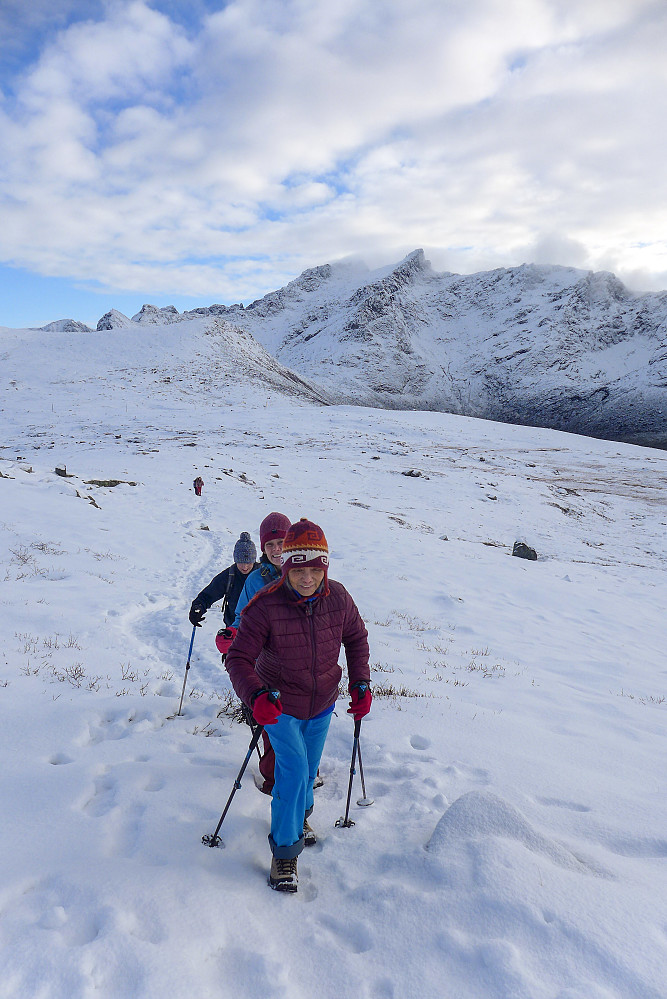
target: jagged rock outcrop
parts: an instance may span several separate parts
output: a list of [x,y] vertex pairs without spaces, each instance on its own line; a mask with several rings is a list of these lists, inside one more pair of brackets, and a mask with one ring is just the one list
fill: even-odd
[[163,325],[181,321],[181,316],[177,309],[173,306],[159,307],[149,304],[144,304],[139,312],[132,317],[132,322],[147,325]]
[[199,307],[192,310],[187,310],[181,314],[181,319],[192,319],[210,316],[220,316],[224,317],[231,316],[240,311],[243,311],[244,307],[241,303],[228,306],[216,304],[206,307]]
[[110,330],[120,328],[126,328],[132,326],[132,321],[122,313],[115,309],[111,309],[103,316],[99,320],[96,327],[97,331]]
[[283,288],[269,294],[249,305],[247,311],[260,318],[275,315],[283,311],[288,303],[295,302],[302,302],[305,296],[317,290],[332,276],[332,266],[328,264],[307,270]]
[[75,320],[69,319],[65,319],[52,322],[40,328],[42,330],[46,332],[92,332],[91,328],[85,324]]

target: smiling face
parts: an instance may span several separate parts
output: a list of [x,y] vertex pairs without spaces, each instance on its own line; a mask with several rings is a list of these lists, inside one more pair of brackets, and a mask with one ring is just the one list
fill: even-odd
[[264,547],[264,552],[269,560],[276,568],[281,569],[281,556],[283,545],[283,539],[275,539],[267,542]]
[[242,574],[246,575],[252,570],[254,563],[250,562],[237,562],[236,565],[239,570]]
[[290,584],[294,590],[304,597],[311,596],[315,593],[321,584],[324,578],[324,570],[319,568],[312,568],[308,566],[290,569],[288,573],[288,579]]

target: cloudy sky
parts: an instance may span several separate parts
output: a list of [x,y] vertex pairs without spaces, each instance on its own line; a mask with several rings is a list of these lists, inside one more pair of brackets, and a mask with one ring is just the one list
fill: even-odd
[[249,302],[315,265],[354,255],[374,265],[390,263],[421,246],[436,269],[465,272],[532,261],[613,270],[635,290],[667,289],[667,3],[663,0],[409,0],[120,0],[0,0],[0,325],[36,325],[69,316],[93,323],[112,305],[132,315],[145,301],[184,308],[215,302]]

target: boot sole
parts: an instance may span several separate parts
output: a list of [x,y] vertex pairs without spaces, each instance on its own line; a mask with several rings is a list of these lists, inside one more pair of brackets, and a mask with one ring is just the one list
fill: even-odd
[[290,882],[279,881],[275,882],[269,878],[267,884],[268,882],[269,887],[276,891],[288,893],[296,893],[298,889],[298,885]]

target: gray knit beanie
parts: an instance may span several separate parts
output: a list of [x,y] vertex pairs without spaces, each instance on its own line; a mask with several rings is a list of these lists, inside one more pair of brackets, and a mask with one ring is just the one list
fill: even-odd
[[233,556],[235,563],[255,563],[257,556],[256,547],[251,538],[249,532],[242,532],[234,547]]

